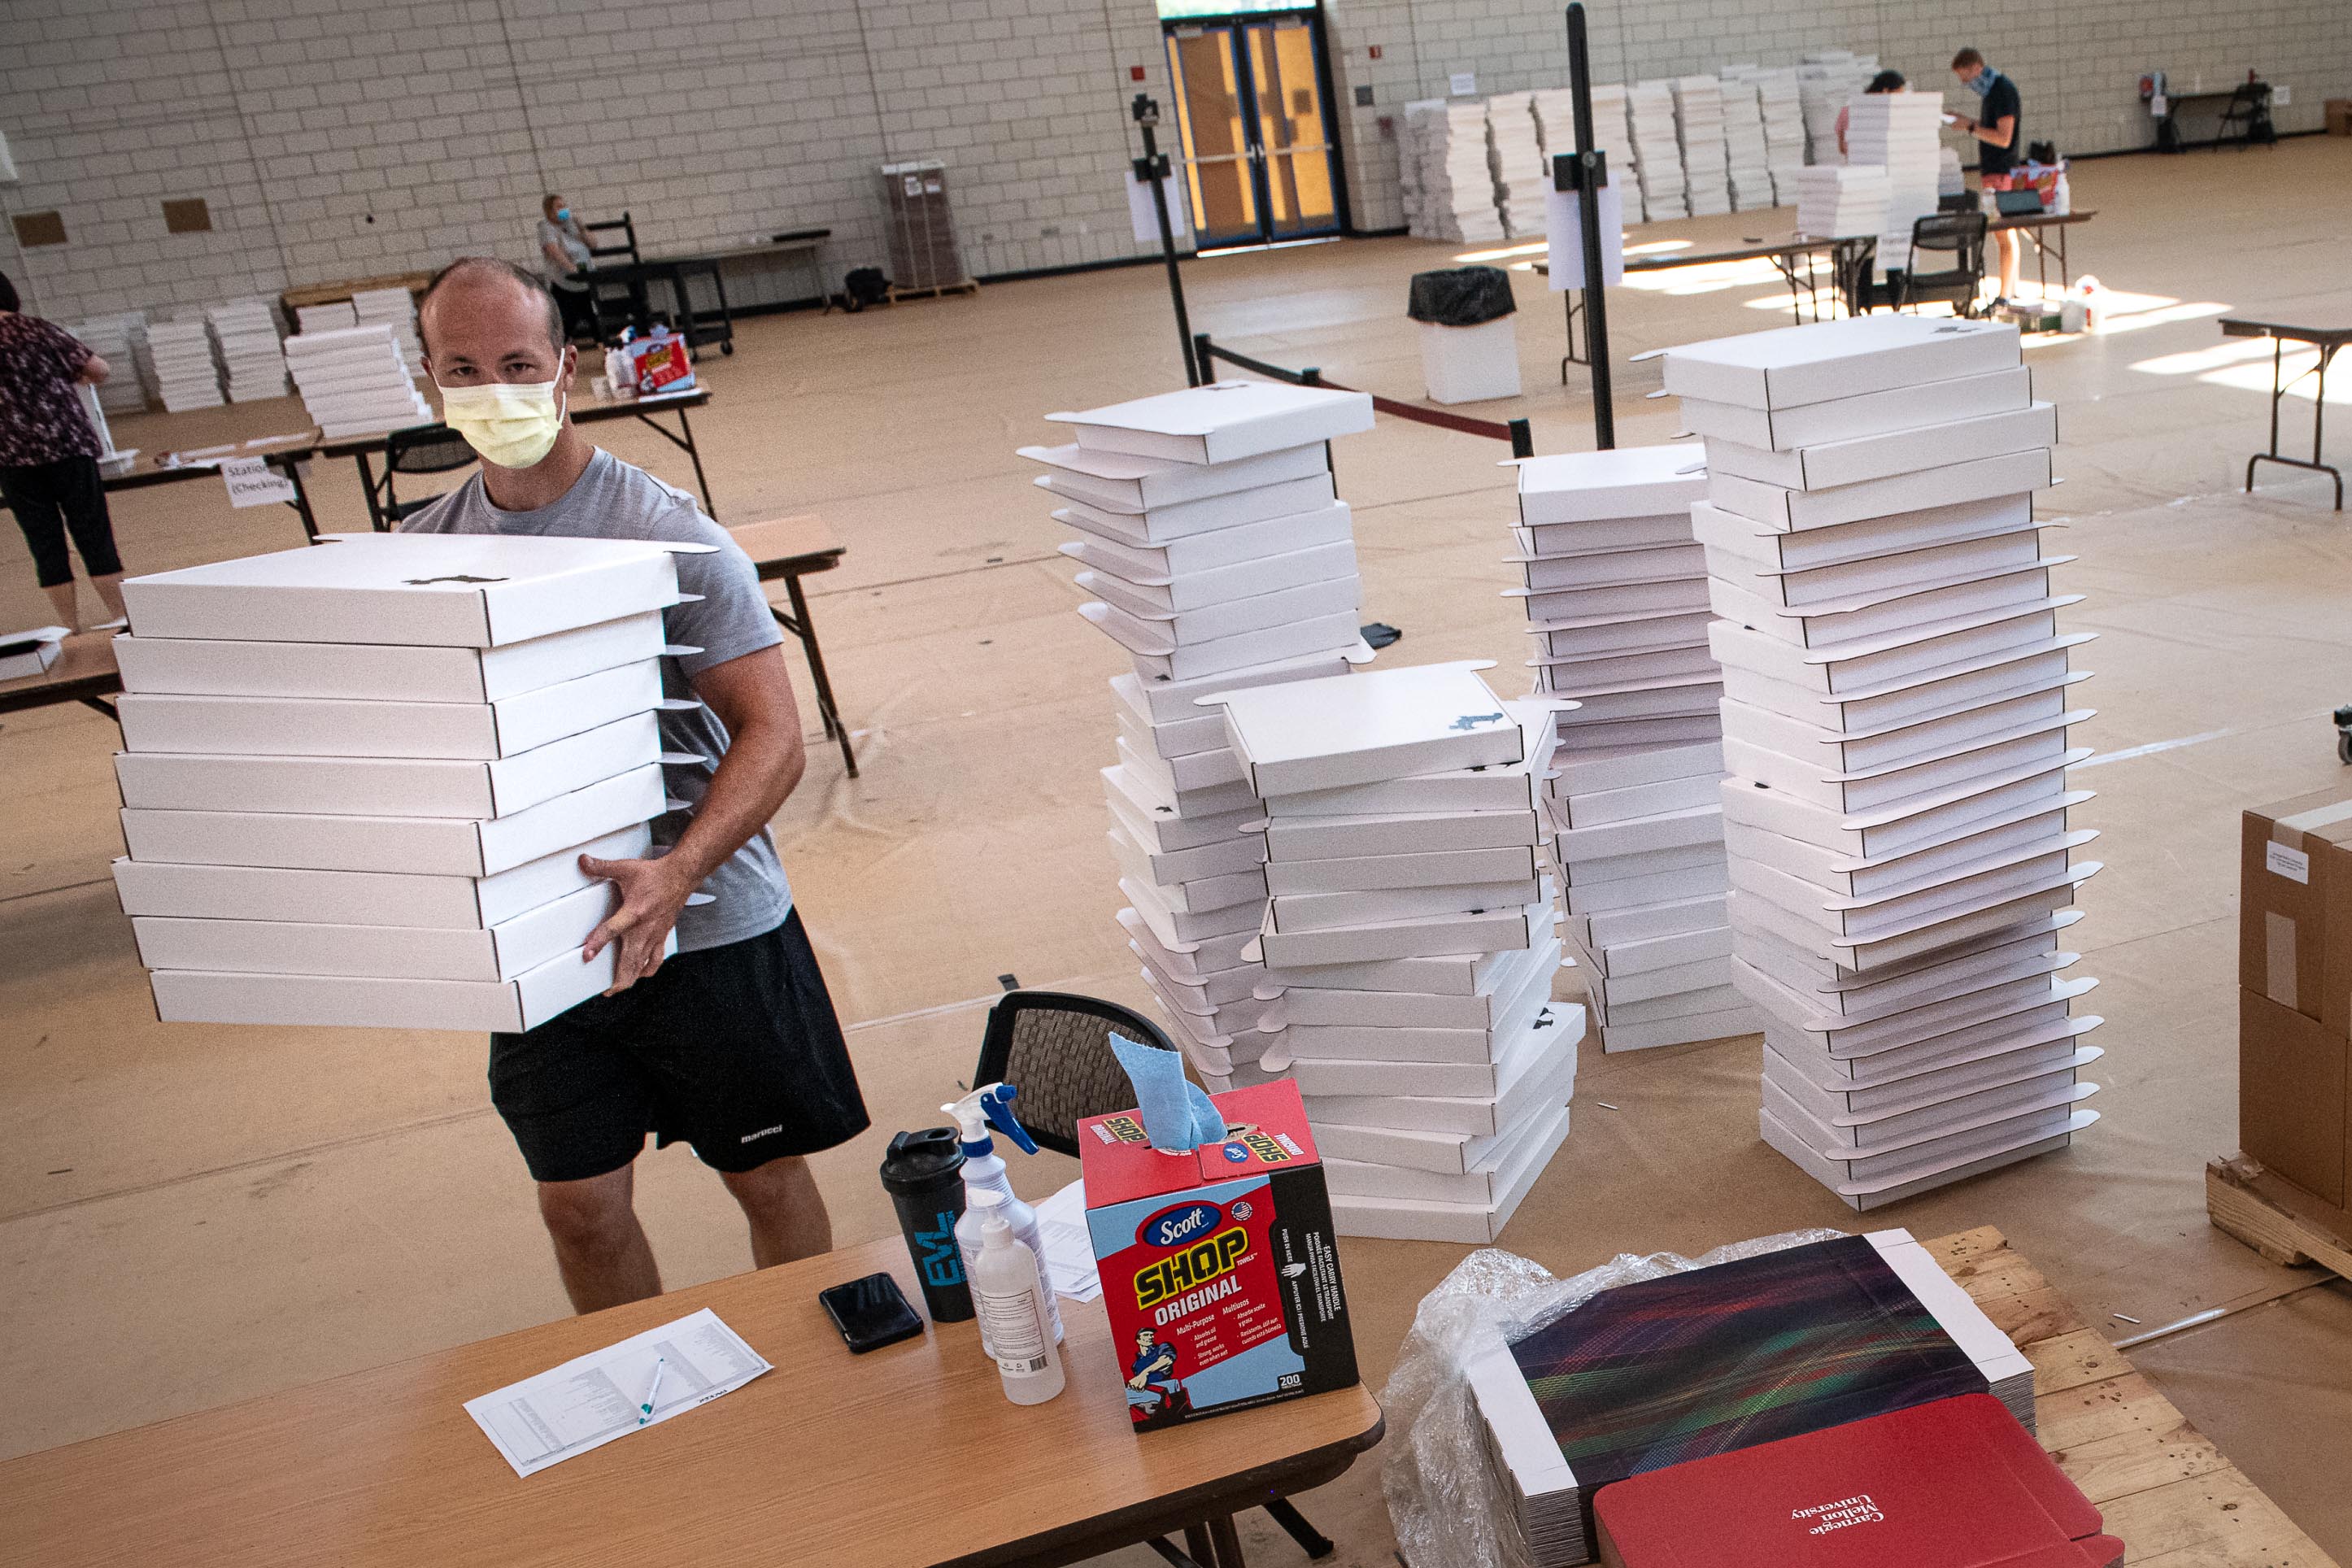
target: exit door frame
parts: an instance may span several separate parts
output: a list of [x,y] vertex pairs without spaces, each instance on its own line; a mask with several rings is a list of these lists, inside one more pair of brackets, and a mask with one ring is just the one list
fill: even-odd
[[[1265,165],[1276,152],[1256,140],[1263,129],[1257,111],[1256,85],[1242,29],[1254,23],[1270,23],[1295,16],[1304,18],[1313,38],[1318,91],[1323,118],[1334,206],[1332,237],[1355,234],[1328,32],[1320,0],[1307,4],[1268,9],[1161,18],[1163,60],[1170,58],[1165,41],[1181,28],[1221,26],[1238,30],[1232,40],[1236,83],[1252,111],[1244,118],[1247,142],[1258,147],[1258,156],[1251,159],[1253,185],[1259,205],[1257,239],[1202,248],[1202,254],[1310,242],[1331,237],[1321,233],[1284,237],[1273,234],[1269,204],[1271,175]],[[1171,95],[1181,100],[1183,85],[1171,62]],[[1190,178],[1177,183],[1189,209],[1192,206]],[[1195,237],[1202,234],[1199,211],[1191,212]]]

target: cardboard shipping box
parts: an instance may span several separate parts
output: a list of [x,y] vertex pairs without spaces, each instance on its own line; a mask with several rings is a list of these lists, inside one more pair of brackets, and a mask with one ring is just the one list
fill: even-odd
[[1086,1118],[1077,1126],[1088,1226],[1133,1423],[1141,1430],[1349,1385],[1359,1377],[1324,1172],[1296,1085],[1277,1080],[1213,1096],[1227,1122],[1226,1139],[1180,1155],[1154,1151],[1136,1111]]
[[2352,800],[2341,788],[2297,797],[2242,815],[2241,881],[2241,1139],[2243,1152],[2312,1201],[2292,1205],[2342,1234],[2352,1234]]

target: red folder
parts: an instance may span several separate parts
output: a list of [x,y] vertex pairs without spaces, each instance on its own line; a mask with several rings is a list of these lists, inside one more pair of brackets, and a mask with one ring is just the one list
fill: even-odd
[[2124,1543],[2102,1533],[2102,1516],[1999,1402],[1990,1395],[1971,1394],[1652,1471],[1602,1488],[1595,1500],[1601,1562],[1609,1568],[2107,1568],[2122,1560]]

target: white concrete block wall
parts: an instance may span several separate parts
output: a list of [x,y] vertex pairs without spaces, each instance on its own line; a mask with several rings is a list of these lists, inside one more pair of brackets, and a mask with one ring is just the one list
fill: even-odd
[[[834,269],[883,260],[881,162],[935,156],[947,163],[967,265],[978,275],[1086,264],[1137,254],[1122,199],[1123,167],[1140,149],[1127,107],[1137,89],[1170,102],[1165,51],[1150,0],[856,0],[846,5],[800,0],[9,0],[0,11],[0,119],[24,178],[0,190],[0,212],[62,211],[70,244],[25,252],[0,228],[0,260],[38,310],[65,320],[117,309],[184,307],[301,282],[425,268],[483,250],[529,263],[539,195],[559,188],[591,216],[632,210],[652,250],[725,245],[791,226],[831,226]],[[1736,59],[1790,64],[1807,47],[1850,47],[1941,87],[1951,50],[1976,41],[2024,87],[2029,132],[2077,153],[2137,146],[2149,139],[2135,81],[2150,66],[2219,88],[2254,68],[2294,89],[2281,128],[2315,128],[2325,98],[2352,96],[2352,7],[2338,0],[1991,0],[1950,21],[1892,0],[1831,0],[1797,9],[1757,0],[1595,0],[1591,15],[1595,75],[1605,81],[1710,71]],[[1475,71],[1479,96],[1564,84],[1567,49],[1555,0],[1326,0],[1339,124],[1353,220],[1363,230],[1401,226],[1395,128],[1406,101],[1445,95],[1454,71]],[[211,205],[212,233],[167,236],[159,203],[200,195]]]

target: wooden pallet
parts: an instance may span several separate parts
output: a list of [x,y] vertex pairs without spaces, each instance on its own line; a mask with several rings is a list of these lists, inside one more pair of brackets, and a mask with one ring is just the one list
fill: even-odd
[[979,285],[976,280],[967,279],[960,281],[924,288],[904,288],[892,284],[885,290],[887,302],[894,304],[911,299],[943,297],[950,294],[976,294]]
[[2205,1175],[2210,1223],[2272,1261],[2287,1266],[2315,1264],[2352,1279],[2352,1244],[2306,1215],[2297,1214],[2281,1201],[2284,1194],[2275,1177],[2269,1175],[2259,1163],[2242,1155],[2209,1163]]
[[2069,1477],[2104,1513],[2106,1531],[2127,1543],[2126,1563],[2177,1568],[2332,1568],[2332,1561],[2202,1435],[1990,1226],[1926,1242],[1928,1250],[2035,1366],[2037,1436]]

